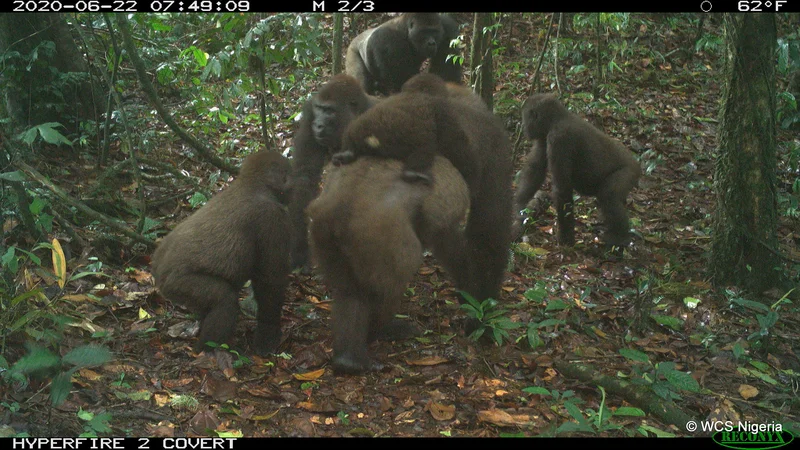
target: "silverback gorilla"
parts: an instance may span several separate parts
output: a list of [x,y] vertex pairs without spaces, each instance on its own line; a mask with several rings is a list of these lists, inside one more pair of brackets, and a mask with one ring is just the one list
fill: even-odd
[[502,124],[476,96],[466,88],[446,83],[434,75],[420,74],[409,80],[401,93],[386,98],[352,122],[343,135],[341,152],[332,157],[333,163],[346,164],[364,155],[387,157],[404,161],[403,177],[409,183],[435,181],[435,173],[429,172],[435,155],[444,156],[457,168],[469,187],[471,209],[466,226],[466,244],[462,251],[448,256],[454,259],[442,261],[456,280],[456,286],[480,301],[490,297],[497,299],[506,265],[511,237],[512,205],[510,144]]
[[399,91],[404,82],[420,71],[420,65],[430,57],[430,72],[439,75],[446,81],[461,82],[461,67],[453,61],[447,61],[447,55],[451,53],[449,46],[450,41],[458,36],[458,24],[450,16],[433,13],[405,13],[376,27],[365,31],[355,37],[348,48],[345,64],[347,73],[359,80],[369,94],[389,95]]
[[390,159],[365,157],[351,164],[332,168],[326,176],[323,191],[308,207],[310,243],[313,257],[333,295],[333,367],[339,373],[357,373],[381,368],[368,356],[368,346],[391,320],[397,311],[407,285],[422,262],[423,248],[431,248],[438,260],[453,261],[449,254],[463,249],[464,234],[461,225],[469,207],[468,188],[457,170],[445,158],[435,157],[432,168],[434,183],[407,183],[402,176],[402,162]]
[[640,165],[628,149],[564,107],[553,94],[536,94],[526,100],[522,108],[523,127],[528,138],[534,141],[532,150],[525,160],[514,202],[515,212],[523,209],[541,186],[549,168],[553,189],[552,195],[557,214],[559,242],[563,245],[574,245],[573,189],[582,195],[595,196],[607,230],[603,240],[615,253],[620,254],[629,241],[629,221],[625,203],[629,191],[636,185],[641,173]]
[[253,346],[259,354],[272,353],[280,343],[281,335],[280,323],[282,306],[288,281],[290,245],[286,237],[291,232],[288,214],[284,204],[287,199],[288,179],[291,169],[289,161],[278,153],[263,150],[246,158],[236,179],[225,189],[216,195],[205,205],[182,222],[161,241],[153,256],[152,268],[157,287],[166,298],[189,307],[199,315],[201,321],[197,351],[203,349],[206,342],[211,341],[217,344],[228,343],[234,331],[239,310],[238,299],[239,291],[247,280],[251,280],[257,307],[257,325]]
[[318,195],[323,167],[331,155],[340,150],[342,132],[353,119],[364,112],[377,102],[376,98],[366,95],[358,81],[347,74],[338,74],[325,84],[320,91],[305,103],[299,125],[294,138],[292,187],[292,196],[289,208],[293,231],[292,240],[292,267],[301,267],[308,271],[307,225],[304,208]]

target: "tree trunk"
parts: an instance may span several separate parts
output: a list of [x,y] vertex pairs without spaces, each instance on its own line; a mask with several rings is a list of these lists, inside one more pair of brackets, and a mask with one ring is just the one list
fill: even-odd
[[492,13],[474,13],[474,21],[472,41],[470,56],[471,71],[470,74],[470,84],[473,88],[482,98],[488,106],[490,110],[493,108],[493,91],[494,87],[493,74],[492,43],[492,37],[488,29],[493,24]]
[[332,51],[333,57],[333,76],[341,72],[343,67],[342,58],[343,53],[342,49],[343,43],[343,13],[334,13],[333,40],[333,47]]
[[60,14],[2,13],[0,17],[0,47],[8,58],[4,64],[3,75],[7,113],[18,125],[28,127],[48,122],[59,122],[70,131],[76,131],[80,120],[97,118],[93,93],[88,75],[81,77],[82,81],[62,81],[76,77],[63,77],[68,73],[88,73],[82,54],[75,44],[66,23]]
[[724,21],[726,52],[725,82],[722,101],[718,157],[716,165],[714,188],[717,198],[712,245],[711,268],[716,284],[730,283],[759,292],[774,286],[779,277],[777,256],[769,249],[776,247],[777,214],[776,209],[776,93],[774,59],[777,35],[775,16],[770,14],[725,14]]

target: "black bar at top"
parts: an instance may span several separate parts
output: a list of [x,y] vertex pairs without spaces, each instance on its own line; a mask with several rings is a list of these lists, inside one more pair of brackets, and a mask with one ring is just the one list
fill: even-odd
[[667,0],[631,2],[616,1],[591,3],[570,1],[548,2],[489,1],[439,3],[423,0],[209,0],[11,0],[3,3],[2,12],[156,12],[296,12],[351,13],[422,12],[536,12],[540,13],[559,12],[620,12],[643,13],[715,13],[732,12],[755,13],[777,13],[800,12],[800,0]]

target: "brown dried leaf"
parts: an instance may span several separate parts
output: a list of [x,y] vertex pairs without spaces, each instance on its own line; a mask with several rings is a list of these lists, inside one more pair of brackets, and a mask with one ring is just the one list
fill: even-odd
[[201,388],[201,392],[210,396],[219,402],[223,402],[235,398],[236,396],[238,384],[234,382],[226,380],[218,380],[211,377],[208,377]]
[[163,380],[162,383],[164,387],[168,389],[173,390],[177,388],[185,386],[195,381],[195,378],[188,377],[186,378],[167,380]]
[[192,432],[198,435],[206,435],[208,430],[214,430],[219,426],[221,422],[218,418],[215,413],[209,410],[203,410],[196,413],[189,422],[189,426]]
[[129,276],[134,279],[141,284],[153,284],[153,278],[151,273],[134,269],[133,273],[130,273]]
[[435,268],[427,266],[420,267],[419,274],[424,275],[430,275],[436,272]]
[[321,377],[324,373],[326,369],[320,369],[318,370],[301,374],[293,374],[294,378],[300,381],[312,381],[316,380]]
[[445,363],[449,361],[448,359],[438,356],[433,356],[429,357],[426,357],[415,360],[406,360],[407,364],[412,365],[426,366],[430,366]]
[[308,401],[309,402],[301,402],[297,404],[297,407],[304,409],[311,412],[324,413],[331,413],[339,411],[328,402],[320,403]]
[[156,425],[148,424],[147,427],[149,431],[150,436],[155,437],[174,437],[174,431],[175,425],[168,421],[162,421]]
[[358,404],[362,403],[363,399],[363,394],[361,388],[353,388],[353,386],[345,385],[337,385],[334,389],[334,396],[339,400],[347,404],[351,405]]
[[478,417],[479,421],[488,422],[500,426],[509,426],[526,425],[530,424],[531,420],[530,416],[526,414],[516,414],[512,415],[505,411],[498,409],[491,409],[491,410],[478,411]]
[[155,322],[154,320],[143,320],[145,321],[134,322],[130,328],[128,334],[136,334],[146,330],[152,328]]
[[455,415],[455,405],[446,405],[436,402],[432,401],[428,404],[426,409],[430,412],[433,418],[440,421],[449,420],[453,419]]

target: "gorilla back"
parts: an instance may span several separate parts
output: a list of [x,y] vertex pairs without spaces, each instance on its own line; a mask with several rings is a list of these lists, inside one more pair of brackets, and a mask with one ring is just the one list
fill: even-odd
[[445,158],[437,157],[432,168],[435,179],[433,185],[405,182],[402,177],[402,163],[396,160],[366,157],[351,164],[331,169],[325,181],[323,193],[308,206],[310,241],[312,254],[334,296],[333,321],[333,366],[338,372],[355,373],[378,368],[368,356],[368,345],[392,318],[398,308],[408,283],[421,264],[423,247],[432,248],[436,256],[453,248],[464,248],[462,224],[469,207],[469,193],[465,182],[456,169]]
[[258,309],[254,346],[257,352],[264,354],[273,352],[280,342],[281,335],[280,322],[282,305],[288,280],[289,266],[289,242],[285,237],[291,232],[287,210],[283,203],[287,200],[288,177],[291,169],[289,161],[278,153],[264,150],[246,158],[239,175],[228,188],[217,194],[204,206],[182,222],[161,241],[153,256],[152,269],[157,286],[166,298],[189,307],[200,316],[201,323],[197,347],[199,351],[208,340],[220,344],[229,342],[234,330],[239,309],[238,292],[247,280],[251,280]]

